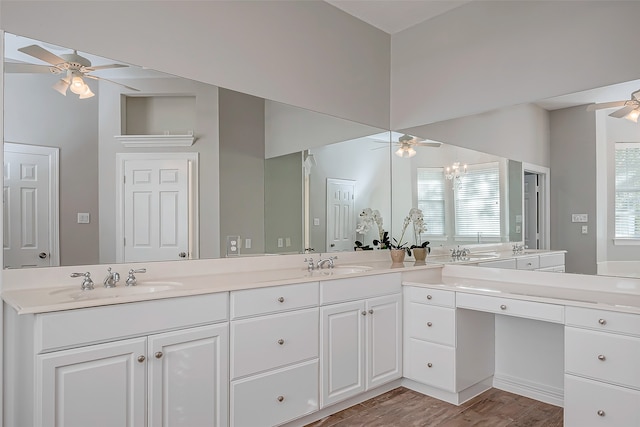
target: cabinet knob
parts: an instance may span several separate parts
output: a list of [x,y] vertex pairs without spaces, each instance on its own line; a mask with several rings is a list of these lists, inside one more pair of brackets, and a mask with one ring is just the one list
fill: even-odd
[[430,327],[432,327],[432,322],[427,322],[427,326]]
[[606,320],[601,318],[601,319],[598,320],[598,322],[600,325],[604,325],[608,322]]
[[373,314],[374,312],[374,310],[373,309],[369,309],[368,312],[369,314]]
[[284,297],[279,297],[277,300],[278,302],[283,303],[285,301]]
[[282,339],[280,339],[276,342],[280,345],[283,345],[285,341]]
[[277,401],[279,402],[283,402],[284,400],[284,396],[281,395],[277,397]]
[[367,312],[363,310],[361,313],[363,316],[366,316]]
[[598,410],[597,413],[598,416],[604,417],[605,415],[605,411],[601,410]]
[[163,354],[161,351],[159,351],[154,354],[154,355],[156,359],[158,359],[162,358]]
[[606,359],[606,357],[602,354],[598,355],[597,358],[601,361],[605,361]]
[[138,362],[143,363],[146,359],[144,355],[139,355],[141,356],[138,356],[137,360]]
[[430,300],[432,299],[432,295],[428,294],[430,295],[427,295],[427,299]]
[[507,306],[503,304],[501,306],[500,304],[500,309],[502,310],[506,310],[507,308]]
[[427,364],[428,368],[430,368],[434,365],[430,362],[428,363]]

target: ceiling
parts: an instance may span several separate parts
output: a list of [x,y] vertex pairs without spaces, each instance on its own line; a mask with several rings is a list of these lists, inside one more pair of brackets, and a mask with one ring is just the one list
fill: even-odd
[[471,0],[351,0],[324,0],[329,3],[349,14],[369,24],[390,34],[394,34],[439,15],[470,2]]

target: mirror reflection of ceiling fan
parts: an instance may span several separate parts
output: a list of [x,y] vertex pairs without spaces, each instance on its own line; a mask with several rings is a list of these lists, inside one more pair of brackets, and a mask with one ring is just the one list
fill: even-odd
[[417,153],[414,147],[433,147],[438,148],[443,144],[440,142],[431,140],[427,140],[406,134],[404,134],[398,138],[398,142],[394,141],[394,145],[398,145],[399,147],[395,152],[396,155],[400,157],[406,158],[415,156]]
[[9,62],[5,62],[5,71],[11,73],[46,73],[58,75],[63,75],[63,77],[53,85],[53,89],[66,96],[68,90],[78,95],[80,99],[86,99],[94,96],[94,94],[82,78],[106,81],[112,83],[122,86],[130,90],[138,91],[138,89],[116,82],[92,75],[91,72],[106,69],[128,67],[128,65],[120,64],[113,64],[97,66],[92,66],[91,61],[79,55],[75,49],[72,53],[56,55],[40,46],[35,44],[18,49],[19,51],[45,62],[51,65],[42,65],[26,63]]
[[640,116],[640,89],[631,94],[630,100],[609,102],[596,104],[591,104],[587,106],[587,111],[592,111],[609,108],[622,107],[608,115],[617,118],[625,118],[634,122],[637,123]]

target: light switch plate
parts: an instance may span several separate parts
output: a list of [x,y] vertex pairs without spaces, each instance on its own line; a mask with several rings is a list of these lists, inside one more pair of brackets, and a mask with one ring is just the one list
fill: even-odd
[[588,214],[572,214],[572,222],[575,223],[583,223],[588,222]]
[[90,214],[88,213],[77,213],[77,223],[80,224],[89,224],[90,222]]
[[583,225],[581,230],[582,234],[588,234],[588,227],[587,225]]

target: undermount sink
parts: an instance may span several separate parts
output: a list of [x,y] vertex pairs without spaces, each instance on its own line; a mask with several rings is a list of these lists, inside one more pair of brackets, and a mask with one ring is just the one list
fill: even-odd
[[335,266],[332,268],[318,269],[308,272],[314,275],[326,275],[324,276],[337,275],[351,274],[362,273],[368,271],[373,268],[368,266],[350,265],[341,265],[339,266]]
[[58,302],[91,300],[95,299],[123,297],[127,296],[143,294],[152,294],[176,289],[182,285],[180,282],[162,281],[146,281],[138,283],[136,286],[117,286],[113,288],[106,288],[101,286],[97,286],[92,290],[81,290],[76,286],[53,290],[48,294],[61,301]]

